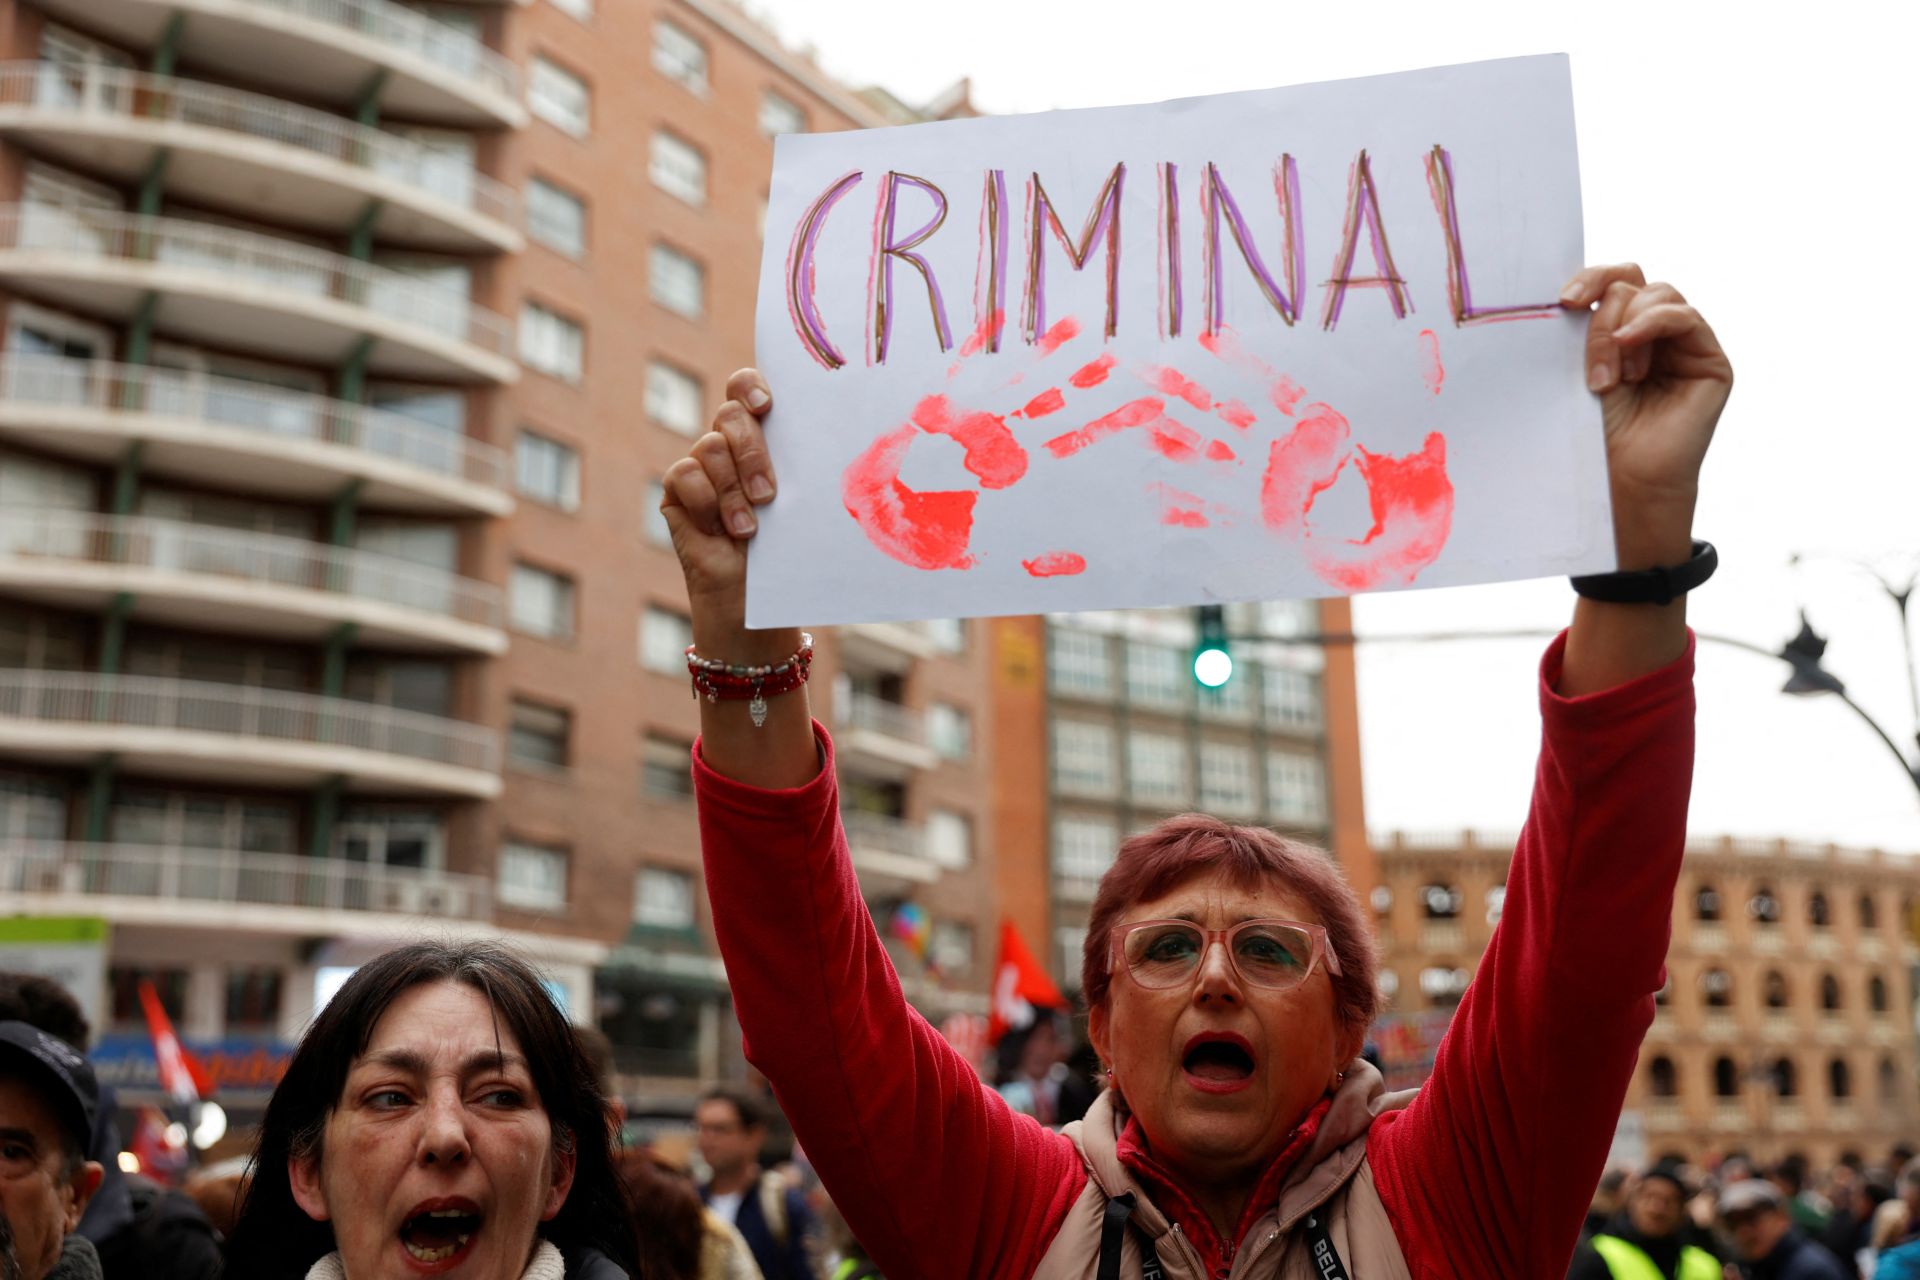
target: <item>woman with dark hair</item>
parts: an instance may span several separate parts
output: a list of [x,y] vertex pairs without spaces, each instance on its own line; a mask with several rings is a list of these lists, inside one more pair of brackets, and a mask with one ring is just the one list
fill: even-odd
[[[773,394],[755,371],[736,373],[709,432],[666,475],[662,505],[688,586],[702,729],[693,764],[714,925],[753,1062],[769,1077],[830,1194],[887,1275],[1015,1280],[1305,1280],[1564,1275],[1660,990],[1674,887],[1683,854],[1692,747],[1692,650],[1683,594],[1706,579],[1715,558],[1690,532],[1701,466],[1733,377],[1713,330],[1673,288],[1618,265],[1579,271],[1560,297],[1586,324],[1585,374],[1603,420],[1619,572],[1580,579],[1571,627],[1547,649],[1538,680],[1544,731],[1531,815],[1512,862],[1502,918],[1417,1101],[1391,1097],[1360,1051],[1378,1000],[1371,940],[1362,906],[1326,854],[1266,831],[1195,816],[1174,819],[1122,843],[1098,891],[1082,956],[1090,1035],[1110,1084],[1082,1121],[1058,1135],[1013,1112],[906,1002],[866,909],[839,817],[831,740],[811,719],[804,689],[810,651],[798,630],[748,630],[743,617],[746,545],[777,488],[760,423]],[[1432,749],[1457,749],[1440,724]]]
[[625,1198],[613,1169],[605,1098],[565,1018],[528,964],[492,944],[421,942],[388,953],[356,970],[307,1030],[267,1108],[253,1158],[252,1176],[229,1247],[226,1274],[241,1280],[370,1280],[428,1275],[470,1280],[625,1280],[635,1269]]

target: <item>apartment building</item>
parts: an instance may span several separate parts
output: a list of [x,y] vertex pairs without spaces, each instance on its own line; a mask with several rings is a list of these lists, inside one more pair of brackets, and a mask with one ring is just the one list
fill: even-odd
[[[1643,1122],[1649,1152],[1696,1160],[1740,1150],[1769,1161],[1797,1151],[1823,1167],[1849,1152],[1883,1163],[1893,1143],[1920,1139],[1920,1085],[1916,1082],[1913,909],[1920,891],[1920,870],[1909,857],[1786,841],[1694,839],[1688,846],[1674,905],[1668,974],[1625,1106]],[[1440,1022],[1460,999],[1499,918],[1514,844],[1509,836],[1398,833],[1376,842],[1380,883],[1373,898],[1382,950],[1381,987],[1388,1000],[1388,1027],[1401,1019]]]
[[[0,814],[0,913],[104,918],[111,930],[102,1032],[133,1032],[138,979],[152,978],[191,1043],[285,1046],[340,975],[400,937],[503,935],[536,958],[573,1015],[609,1031],[634,1091],[672,1094],[739,1069],[738,1042],[706,916],[685,758],[698,723],[682,662],[689,622],[658,505],[660,475],[701,431],[730,371],[752,362],[752,313],[774,136],[914,119],[894,98],[850,93],[721,0],[0,0]],[[988,656],[975,627],[864,626],[821,637],[814,696],[837,733],[855,858],[914,995],[932,1015],[982,1007],[994,885],[986,833]],[[968,111],[963,85],[929,110]]]

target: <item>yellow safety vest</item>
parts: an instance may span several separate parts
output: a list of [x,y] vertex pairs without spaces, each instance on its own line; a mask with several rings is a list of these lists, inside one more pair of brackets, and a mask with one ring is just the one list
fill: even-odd
[[[1642,1249],[1620,1238],[1604,1234],[1598,1234],[1591,1238],[1591,1244],[1607,1264],[1614,1280],[1665,1280],[1659,1269]],[[1690,1245],[1682,1247],[1677,1275],[1678,1280],[1721,1280],[1723,1271],[1720,1263],[1707,1251]]]

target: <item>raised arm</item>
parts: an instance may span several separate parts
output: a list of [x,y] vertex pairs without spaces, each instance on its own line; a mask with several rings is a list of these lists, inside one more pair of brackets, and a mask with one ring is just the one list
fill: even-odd
[[[1502,919],[1452,1023],[1429,1083],[1413,1107],[1377,1121],[1370,1146],[1381,1192],[1402,1240],[1417,1242],[1415,1278],[1461,1275],[1560,1276],[1605,1156],[1663,975],[1673,892],[1684,849],[1693,742],[1692,651],[1683,598],[1667,605],[1601,603],[1582,598],[1566,635],[1549,649],[1540,674],[1544,733],[1531,810],[1510,869]],[[1708,325],[1669,285],[1646,285],[1637,267],[1592,268],[1573,278],[1562,298],[1569,307],[1589,307],[1589,385],[1602,399],[1620,570],[1681,566],[1691,555],[1691,524],[1701,462],[1731,385],[1730,365]]]
[[[694,766],[709,898],[749,1058],[771,1081],[798,1137],[846,1220],[886,1274],[949,1278],[1027,1274],[1085,1180],[1071,1143],[1010,1110],[905,999],[862,898],[840,822],[830,743],[811,719],[805,687],[766,699],[765,723],[756,728],[745,701],[701,701],[702,732]],[[733,665],[776,666],[802,643],[795,629],[752,631],[744,626],[745,543],[755,532],[754,508],[774,499],[775,482],[759,419],[773,403],[757,372],[733,376],[712,430],[666,473],[663,507],[686,578],[697,654]]]

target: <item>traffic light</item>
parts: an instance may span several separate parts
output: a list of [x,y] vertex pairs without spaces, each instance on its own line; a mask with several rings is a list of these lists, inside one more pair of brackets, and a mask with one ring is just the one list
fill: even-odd
[[1198,638],[1191,667],[1196,682],[1207,689],[1220,689],[1229,682],[1233,674],[1233,661],[1230,653],[1223,607],[1218,605],[1196,606],[1195,615]]

